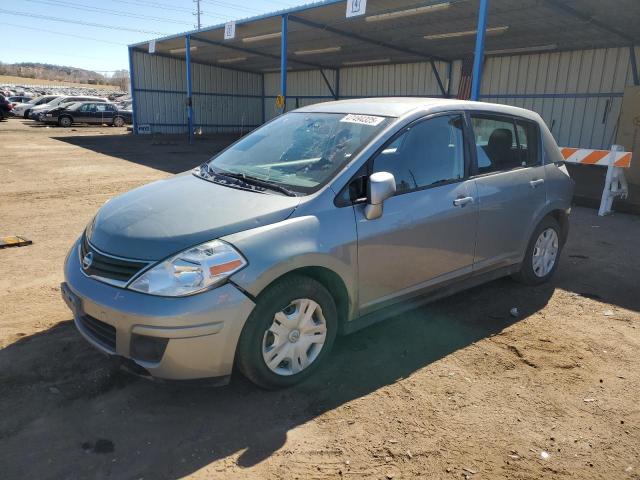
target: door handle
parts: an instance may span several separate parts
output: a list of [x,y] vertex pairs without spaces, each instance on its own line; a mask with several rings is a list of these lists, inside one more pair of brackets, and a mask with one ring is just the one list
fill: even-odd
[[466,197],[461,197],[457,198],[453,201],[453,205],[457,207],[463,207],[467,204],[469,203],[473,203],[474,200],[473,197],[468,196]]
[[544,183],[544,179],[535,179],[537,180],[532,180],[529,182],[531,187],[534,188],[536,188]]

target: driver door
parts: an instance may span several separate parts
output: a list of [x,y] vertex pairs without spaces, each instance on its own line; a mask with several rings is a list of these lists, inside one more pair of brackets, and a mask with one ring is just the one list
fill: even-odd
[[359,301],[361,316],[392,303],[418,295],[442,282],[468,274],[472,271],[477,223],[478,207],[475,183],[468,179],[468,156],[464,138],[464,116],[456,113],[433,116],[415,123],[404,129],[373,157],[373,172],[384,171],[393,173],[396,183],[396,195],[384,202],[383,213],[379,219],[369,220],[364,216],[364,205],[355,205],[358,242]]

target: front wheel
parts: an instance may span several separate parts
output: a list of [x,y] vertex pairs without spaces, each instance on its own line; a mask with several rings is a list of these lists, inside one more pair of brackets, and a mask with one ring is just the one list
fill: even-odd
[[308,277],[293,275],[273,284],[258,298],[257,304],[246,323],[238,344],[236,359],[240,371],[255,384],[268,389],[281,388],[291,386],[307,378],[321,365],[333,346],[338,326],[337,309],[332,296],[322,284]]
[[561,251],[561,230],[557,221],[551,217],[545,217],[540,223],[534,231],[528,245],[526,253],[519,272],[514,275],[515,279],[523,283],[530,285],[538,285],[547,282],[553,275],[557,268]]

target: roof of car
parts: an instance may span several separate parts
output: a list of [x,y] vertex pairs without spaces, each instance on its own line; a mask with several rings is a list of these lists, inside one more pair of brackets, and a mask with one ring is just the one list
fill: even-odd
[[518,115],[535,120],[539,119],[538,115],[532,111],[507,105],[451,99],[424,97],[382,97],[378,98],[351,99],[320,103],[303,107],[295,111],[302,112],[314,112],[375,115],[394,117],[399,117],[416,110],[420,110],[426,113],[430,111],[455,110],[471,110]]

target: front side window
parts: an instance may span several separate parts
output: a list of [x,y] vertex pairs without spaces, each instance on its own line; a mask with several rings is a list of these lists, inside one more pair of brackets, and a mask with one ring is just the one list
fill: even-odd
[[395,177],[397,194],[462,179],[464,174],[463,118],[459,115],[443,115],[423,121],[414,125],[384,148],[374,159],[373,168],[374,172],[386,171],[392,173]]
[[291,112],[276,119],[249,134],[209,161],[209,167],[213,172],[221,175],[228,174],[238,175],[278,184],[298,193],[312,193],[327,182],[362,148],[391,121],[388,117],[367,115]]

